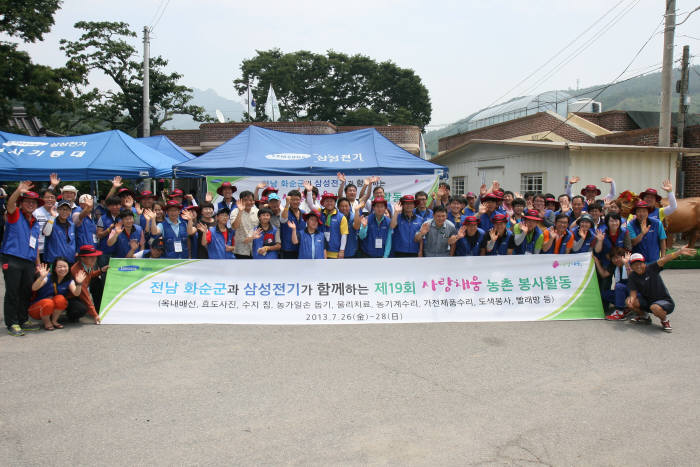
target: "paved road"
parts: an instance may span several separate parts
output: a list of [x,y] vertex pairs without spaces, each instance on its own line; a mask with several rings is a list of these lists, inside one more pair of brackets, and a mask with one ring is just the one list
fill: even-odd
[[286,464],[503,465],[697,465],[700,452],[700,321],[698,317],[698,271],[668,271],[663,274],[679,306],[671,319],[674,334],[663,333],[657,323],[652,327],[600,321],[457,324],[294,326],[126,326],[85,324],[50,333],[42,331],[19,339],[0,334],[0,462],[5,465],[127,465],[140,464],[231,465]]

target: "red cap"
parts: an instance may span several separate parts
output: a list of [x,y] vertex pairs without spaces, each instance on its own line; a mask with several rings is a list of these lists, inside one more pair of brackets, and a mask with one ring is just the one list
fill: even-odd
[[92,245],[84,245],[80,247],[78,251],[77,256],[87,257],[98,256],[102,255],[102,251],[98,250]]
[[153,192],[149,191],[142,191],[140,194],[139,199],[152,198],[156,199],[157,197]]
[[19,201],[21,201],[25,199],[32,200],[36,201],[39,208],[45,204],[44,202],[37,193],[32,191],[28,191],[23,194],[19,197]]
[[372,207],[377,204],[384,204],[386,208],[388,205],[387,201],[385,198],[381,197],[376,197],[372,202]]
[[317,218],[319,221],[320,223],[321,218],[321,214],[317,211],[316,210],[312,210],[312,211],[303,214],[303,217],[305,221],[308,221],[309,217],[313,216]]
[[327,199],[333,199],[335,202],[337,199],[337,195],[325,191],[321,198],[321,205]]
[[531,220],[540,221],[542,220],[542,218],[537,210],[531,209],[530,208],[523,216],[523,218]]
[[654,195],[656,199],[657,202],[661,201],[662,198],[655,189],[651,188],[647,188],[644,192],[640,193],[639,198],[644,198],[646,194]]
[[506,222],[507,222],[507,216],[499,213],[494,215],[492,221],[493,223]]
[[601,190],[595,185],[586,185],[581,191],[581,195],[585,195],[587,191],[595,191],[597,196],[601,194]]
[[270,193],[278,193],[278,189],[271,186],[268,186],[262,191],[261,196],[265,196],[269,194]]
[[183,190],[179,189],[175,189],[170,193],[169,197],[171,198],[178,197],[184,197],[184,193]]
[[650,212],[652,212],[655,208],[648,203],[642,200],[638,200],[635,205],[634,209],[645,208]]
[[405,195],[400,198],[400,203],[411,202],[415,203],[415,198],[413,195],[409,194],[408,194],[406,195]]
[[464,218],[463,225],[467,225],[465,224],[470,223],[478,224],[478,220],[476,216],[468,216]]
[[176,207],[177,208],[180,210],[182,209],[182,205],[179,203],[173,200],[169,200],[166,204],[166,210],[172,207]]
[[223,182],[217,189],[216,191],[219,195],[223,196],[223,189],[226,188],[230,188],[232,189],[232,193],[234,193],[237,191],[237,187],[229,182]]
[[497,202],[502,201],[503,197],[500,193],[488,193],[482,197],[481,200],[483,201],[487,201],[491,200]]

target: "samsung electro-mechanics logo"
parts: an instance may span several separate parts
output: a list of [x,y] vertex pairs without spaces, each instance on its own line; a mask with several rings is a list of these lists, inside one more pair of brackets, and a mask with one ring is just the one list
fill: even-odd
[[127,266],[122,266],[118,268],[119,271],[126,272],[134,271],[139,270],[139,266],[135,265],[125,265]]
[[306,159],[311,157],[311,154],[297,153],[277,153],[275,154],[269,154],[265,155],[266,159],[274,160],[287,161],[292,161]]

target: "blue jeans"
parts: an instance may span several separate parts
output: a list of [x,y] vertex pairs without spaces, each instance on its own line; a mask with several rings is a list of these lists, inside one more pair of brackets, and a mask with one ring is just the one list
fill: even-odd
[[614,290],[603,290],[601,293],[603,301],[607,303],[614,303],[616,309],[623,310],[625,307],[625,301],[629,294],[629,291],[627,285],[621,282],[617,282],[615,286]]

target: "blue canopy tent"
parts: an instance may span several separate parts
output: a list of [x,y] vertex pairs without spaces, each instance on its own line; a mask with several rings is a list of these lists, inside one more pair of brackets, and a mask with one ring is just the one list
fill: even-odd
[[157,135],[149,137],[139,138],[136,140],[151,148],[156,150],[169,157],[173,160],[172,165],[194,159],[194,155],[186,151],[174,143],[167,137],[163,135]]
[[113,130],[89,135],[62,137],[36,137],[0,132],[0,180],[48,179],[51,173],[56,172],[62,179],[75,181],[112,179],[116,175],[132,179],[150,177],[172,177],[173,159],[118,130]]
[[311,175],[334,175],[338,172],[357,176],[431,174],[436,170],[446,170],[444,167],[419,158],[401,148],[373,129],[365,129],[344,133],[328,135],[306,135],[286,133],[253,126],[249,126],[246,130],[222,145],[195,159],[175,165],[173,171],[177,177],[183,175],[260,176]]

